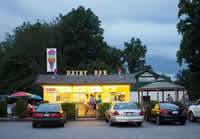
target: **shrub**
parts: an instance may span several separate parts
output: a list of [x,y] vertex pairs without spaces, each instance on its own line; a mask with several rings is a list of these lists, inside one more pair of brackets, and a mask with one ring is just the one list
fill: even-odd
[[12,104],[16,103],[16,99],[7,99],[8,104]]
[[42,100],[41,102],[40,100],[40,104],[48,104],[50,102],[46,100]]
[[98,110],[98,114],[100,117],[104,117],[104,115],[107,109],[108,111],[109,107],[110,109],[111,103],[102,103],[104,104],[100,104]]
[[22,118],[26,117],[27,111],[27,105],[28,105],[27,101],[23,100],[17,100],[16,105],[16,113],[15,111],[16,115],[17,116],[20,118]]
[[183,103],[182,105],[181,101],[177,101],[172,103],[174,103],[174,104],[179,106],[182,107],[183,107]]
[[139,110],[141,108],[141,104],[139,103],[135,103],[137,106]]
[[7,115],[7,100],[5,99],[0,99],[0,117],[6,117]]
[[69,120],[75,119],[75,117],[76,105],[73,103],[62,103],[61,105],[63,110],[66,114],[66,119]]

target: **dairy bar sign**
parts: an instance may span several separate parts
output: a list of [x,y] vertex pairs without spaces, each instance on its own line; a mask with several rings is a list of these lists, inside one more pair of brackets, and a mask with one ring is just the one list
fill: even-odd
[[[67,76],[87,76],[88,72],[87,70],[71,70],[73,71],[67,70],[66,73]],[[94,73],[95,76],[106,76],[107,75],[107,71],[105,70],[95,70]]]

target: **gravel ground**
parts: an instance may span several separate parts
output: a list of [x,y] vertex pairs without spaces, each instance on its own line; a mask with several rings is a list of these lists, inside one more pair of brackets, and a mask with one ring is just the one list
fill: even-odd
[[144,122],[142,127],[137,127],[133,124],[134,125],[128,124],[121,124],[111,127],[103,121],[75,121],[67,122],[64,128],[60,127],[52,126],[43,126],[39,128],[32,128],[32,123],[29,121],[24,121],[22,122],[18,121],[14,122],[14,121],[7,122],[0,122],[0,138],[3,139],[80,139],[78,138],[85,139],[141,139],[190,139],[188,138],[195,139],[200,139],[200,122],[192,123],[187,121],[186,125],[183,126],[174,124],[167,124],[158,126],[153,123]]

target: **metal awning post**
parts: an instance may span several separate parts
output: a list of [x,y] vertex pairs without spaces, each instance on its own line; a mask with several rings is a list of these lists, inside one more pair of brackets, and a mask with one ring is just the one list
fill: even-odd
[[141,109],[143,112],[143,89],[141,92]]
[[177,97],[176,95],[177,99],[176,101],[179,101],[179,90],[176,90],[176,93]]
[[162,100],[164,103],[164,91],[162,89]]
[[138,103],[140,103],[140,91],[138,91]]
[[159,98],[159,90],[157,90],[157,101],[159,102],[160,101]]

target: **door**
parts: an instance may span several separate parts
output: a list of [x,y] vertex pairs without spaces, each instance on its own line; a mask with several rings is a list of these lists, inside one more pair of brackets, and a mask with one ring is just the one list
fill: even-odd
[[86,92],[81,92],[77,93],[74,93],[73,99],[75,104],[76,104],[77,113],[77,117],[80,118],[81,118],[85,117],[86,113],[86,109],[85,105],[86,107],[85,103],[87,96],[88,96]]
[[150,101],[150,96],[143,96],[143,102],[144,104],[148,104]]
[[76,103],[77,109],[77,114],[78,118],[96,118],[97,110],[97,105],[95,100],[95,103],[94,105],[90,105],[90,101],[91,95],[95,98],[93,99],[97,100],[98,94],[99,93],[74,93],[74,102]]

